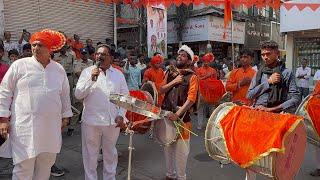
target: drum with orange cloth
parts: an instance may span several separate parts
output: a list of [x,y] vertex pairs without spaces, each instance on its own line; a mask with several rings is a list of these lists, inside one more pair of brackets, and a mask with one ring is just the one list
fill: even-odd
[[[148,119],[148,117],[129,111],[127,111],[126,115],[125,115],[128,120],[132,123],[144,122],[133,126],[132,126],[131,130],[135,131],[137,133],[141,134],[145,134],[145,133],[150,130],[151,122],[146,120]],[[153,104],[153,99],[150,93],[146,91],[136,90],[130,90],[129,92],[130,96],[149,103]],[[121,131],[125,131],[125,129],[121,129]],[[142,121],[146,121],[147,122],[145,122]]]
[[199,81],[199,91],[198,106],[199,106],[204,103],[213,104],[217,104],[222,98],[225,95],[226,91],[224,86],[221,80],[218,80],[214,78],[206,78],[208,79],[200,80]]
[[157,104],[158,102],[158,92],[156,88],[155,83],[151,81],[148,81],[141,86],[141,90],[144,91],[149,92],[153,99],[153,104]]
[[[204,103],[211,104],[217,104],[226,92],[225,88],[222,81],[221,80],[217,80],[217,75],[214,74],[218,73],[213,68],[209,67],[209,63],[211,63],[215,58],[213,54],[211,53],[206,53],[202,58],[203,63],[203,67],[198,68],[196,72],[197,72],[198,77],[200,78],[199,83],[199,90],[198,107]],[[209,78],[208,75],[212,75]],[[200,79],[204,77],[206,79]]]
[[247,168],[255,172],[271,178],[281,180],[294,179],[303,161],[306,145],[306,131],[301,117],[289,114],[278,114],[255,110],[245,106],[239,106],[229,102],[222,104],[215,109],[208,121],[205,134],[205,146],[208,153],[212,158],[223,163],[231,161],[243,168]]
[[317,146],[320,146],[320,135],[319,137],[320,129],[320,98],[316,96],[310,95],[303,99],[303,100],[297,109],[295,114],[299,115],[304,117],[304,123],[306,127],[308,142],[309,142]]

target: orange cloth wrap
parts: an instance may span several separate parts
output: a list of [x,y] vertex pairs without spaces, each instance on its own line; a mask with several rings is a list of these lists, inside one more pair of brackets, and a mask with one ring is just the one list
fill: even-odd
[[284,152],[284,141],[287,135],[292,132],[303,118],[303,117],[286,114],[280,114],[258,111],[246,106],[234,106],[229,112],[220,122],[221,129],[225,139],[227,150],[231,159],[241,167],[245,168],[251,165],[257,160],[268,155],[272,152]]
[[152,65],[159,64],[157,63],[162,63],[164,59],[161,55],[157,54],[158,55],[153,56],[150,62]]
[[306,109],[310,118],[312,121],[314,127],[318,135],[319,135],[320,131],[320,97],[312,96],[308,102],[306,106]]

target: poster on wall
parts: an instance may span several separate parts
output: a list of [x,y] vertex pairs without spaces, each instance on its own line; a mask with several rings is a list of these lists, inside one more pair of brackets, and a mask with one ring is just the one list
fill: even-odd
[[167,12],[164,6],[163,5],[160,5],[156,6],[148,6],[147,9],[147,34],[148,40],[147,38],[148,52],[148,57],[152,57],[156,52],[161,54],[162,56],[167,57]]

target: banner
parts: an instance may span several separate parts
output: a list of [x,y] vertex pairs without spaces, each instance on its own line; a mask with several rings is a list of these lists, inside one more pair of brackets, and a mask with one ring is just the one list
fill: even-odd
[[162,5],[158,5],[160,6],[148,6],[147,9],[147,33],[148,57],[152,57],[156,52],[160,53],[162,56],[167,57],[167,12],[164,6]]

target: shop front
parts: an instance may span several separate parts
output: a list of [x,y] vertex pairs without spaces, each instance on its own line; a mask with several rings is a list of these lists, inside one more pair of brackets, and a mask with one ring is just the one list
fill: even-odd
[[315,72],[320,69],[320,9],[320,4],[318,0],[313,1],[309,0],[306,2],[301,0],[299,1],[292,1],[286,2],[281,6],[280,17],[281,22],[280,29],[281,32],[286,34],[287,38],[286,45],[286,58],[287,62],[286,65],[290,68],[294,70],[300,66],[300,60],[304,58],[308,59],[308,65],[312,70],[312,76],[314,76]]
[[[223,18],[209,15],[205,16],[201,16],[193,17],[188,19],[182,33],[182,44],[186,44],[192,48],[197,55],[201,55],[205,54],[210,43],[212,51],[216,58],[219,59],[227,58],[232,56],[231,49],[231,28],[224,29],[224,25]],[[244,45],[245,23],[236,21],[234,23],[233,40],[237,54],[239,50]],[[179,47],[179,42],[175,23],[172,21],[168,21],[168,43],[172,50],[171,54],[175,55]],[[224,39],[224,33],[227,33]]]

